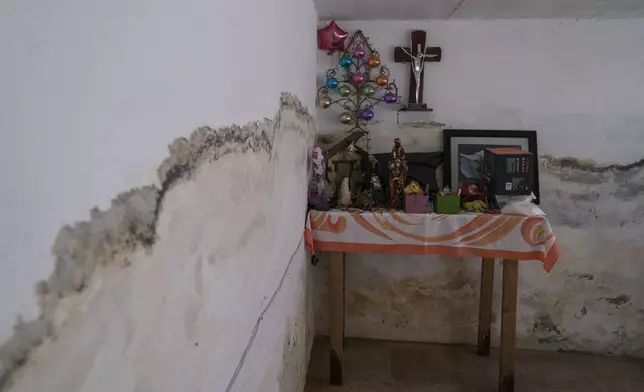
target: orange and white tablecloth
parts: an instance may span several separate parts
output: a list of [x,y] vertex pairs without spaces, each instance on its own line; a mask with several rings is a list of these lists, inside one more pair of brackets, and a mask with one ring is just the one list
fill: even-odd
[[473,256],[519,260],[539,260],[543,262],[544,269],[549,272],[559,256],[556,240],[548,220],[544,217],[531,217],[515,215],[472,214],[466,213],[455,215],[433,214],[408,214],[396,211],[374,212],[317,211],[311,210],[308,215],[305,230],[306,247],[313,254],[315,250],[362,253],[425,254],[441,254],[459,256]]

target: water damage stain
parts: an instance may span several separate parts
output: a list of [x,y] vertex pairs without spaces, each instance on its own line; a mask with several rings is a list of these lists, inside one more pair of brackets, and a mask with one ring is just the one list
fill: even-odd
[[562,333],[558,327],[554,322],[549,314],[542,314],[537,316],[533,324],[533,331],[538,332],[554,332],[559,335]]
[[92,209],[89,220],[63,226],[56,236],[52,250],[55,263],[54,270],[50,277],[36,285],[36,292],[39,299],[40,315],[36,320],[25,322],[19,319],[10,338],[0,348],[0,391],[8,386],[13,372],[28,360],[28,353],[46,338],[52,336],[55,328],[54,314],[58,304],[63,297],[83,290],[88,284],[97,266],[104,265],[129,266],[129,256],[137,250],[152,247],[157,240],[156,227],[165,196],[174,186],[194,175],[202,164],[215,161],[226,154],[265,151],[271,153],[273,139],[282,119],[282,112],[287,111],[294,113],[296,118],[305,124],[306,129],[297,129],[306,132],[313,124],[312,117],[296,96],[289,93],[281,93],[280,107],[274,119],[265,119],[261,122],[254,122],[241,127],[235,125],[218,129],[201,127],[192,132],[189,138],[178,138],[169,145],[169,156],[162,162],[157,171],[161,187],[153,185],[132,189],[118,195],[107,210]]
[[615,297],[608,297],[600,298],[603,300],[608,303],[617,307],[618,307],[629,302],[631,298],[627,295],[622,294]]
[[622,172],[644,167],[644,158],[640,159],[637,161],[624,165],[620,164],[600,165],[595,160],[585,159],[586,160],[573,157],[568,157],[556,158],[548,154],[544,154],[539,157],[541,163],[551,168],[572,169],[585,172],[602,173],[613,171],[620,171]]

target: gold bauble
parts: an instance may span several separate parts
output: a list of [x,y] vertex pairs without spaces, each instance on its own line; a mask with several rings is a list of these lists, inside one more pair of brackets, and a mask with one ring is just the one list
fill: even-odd
[[380,57],[376,55],[373,55],[369,57],[368,62],[369,67],[374,68],[378,67],[380,64]]
[[339,118],[341,123],[347,125],[347,124],[351,124],[354,120],[353,115],[349,112],[343,112],[340,116]]
[[376,84],[380,86],[386,86],[388,83],[389,82],[388,77],[386,74],[381,74],[376,77]]
[[325,109],[329,107],[331,104],[331,100],[329,96],[323,96],[318,99],[318,107]]

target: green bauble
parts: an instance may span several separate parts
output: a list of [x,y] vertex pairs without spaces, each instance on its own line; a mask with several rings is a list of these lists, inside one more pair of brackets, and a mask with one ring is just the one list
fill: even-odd
[[366,96],[372,96],[375,92],[375,88],[370,84],[365,84],[365,85],[361,87],[361,93]]
[[339,95],[343,97],[347,97],[351,94],[351,90],[348,86],[344,85],[340,87],[339,86],[338,91]]

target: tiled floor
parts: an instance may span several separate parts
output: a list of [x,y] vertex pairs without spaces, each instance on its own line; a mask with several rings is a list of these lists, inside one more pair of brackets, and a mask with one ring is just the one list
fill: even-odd
[[[453,346],[354,339],[347,339],[345,345],[344,386],[330,386],[328,379],[329,358],[328,353],[328,340],[316,339],[311,357],[305,392],[421,392],[497,392],[498,364],[498,350],[493,350],[491,357],[478,357],[473,347]],[[644,361],[624,358],[576,354],[527,351],[519,351],[517,355],[515,392],[644,392]]]

